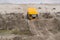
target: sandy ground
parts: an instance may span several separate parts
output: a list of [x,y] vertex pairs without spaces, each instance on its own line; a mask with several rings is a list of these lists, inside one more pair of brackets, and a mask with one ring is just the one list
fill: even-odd
[[[12,27],[18,28],[20,30],[24,32],[23,30],[27,30],[30,31],[31,33],[35,35],[31,35],[29,36],[29,35],[23,35],[22,36],[20,35],[18,36],[18,38],[15,39],[11,39],[11,37],[10,37],[11,35],[9,35],[5,38],[4,34],[3,37],[1,38],[1,40],[4,40],[3,38],[5,38],[5,40],[7,40],[6,38],[10,38],[10,39],[8,39],[8,40],[20,40],[21,37],[21,40],[60,40],[60,19],[59,16],[55,15],[55,13],[60,12],[60,5],[59,4],[57,5],[57,4],[54,4],[54,5],[53,4],[20,4],[20,5],[14,5],[14,4],[0,4],[0,13],[2,14],[0,16],[2,16],[2,18],[0,17],[0,26],[4,26],[4,28],[7,26],[9,28],[11,27],[12,28]],[[27,13],[27,9],[28,7],[34,7],[37,8],[38,11],[39,12],[39,19],[35,20],[35,21],[31,21],[26,19],[26,18],[22,18],[23,15],[22,14],[24,14],[24,17],[26,16]],[[46,18],[45,16],[43,16],[44,15],[44,13],[50,13],[48,17],[53,16],[51,18]],[[15,35],[11,36],[15,38]],[[12,14],[9,14],[9,13],[12,13]],[[8,13],[6,14],[6,13]],[[3,21],[5,21],[3,22]],[[5,25],[5,24],[7,24]],[[29,30],[28,29],[29,28]],[[19,32],[21,32],[19,31]],[[46,15],[47,16],[47,15]],[[27,23],[28,23],[28,24]],[[4,25],[3,24],[4,24]],[[8,26],[9,26],[9,27]]]
[[[44,12],[49,12],[53,13],[56,12],[60,12],[60,8],[59,10],[60,6],[59,4],[53,4],[55,5],[51,4],[19,4],[21,5],[17,4],[19,5],[9,4],[0,4],[0,12],[4,13],[7,12],[7,13],[14,12],[21,13],[25,13],[26,12],[28,7],[33,7],[37,8],[38,12],[41,12],[39,13]],[[39,9],[40,6],[41,9]],[[54,7],[55,9],[56,10],[53,9]],[[13,11],[12,12],[12,10],[13,10]]]

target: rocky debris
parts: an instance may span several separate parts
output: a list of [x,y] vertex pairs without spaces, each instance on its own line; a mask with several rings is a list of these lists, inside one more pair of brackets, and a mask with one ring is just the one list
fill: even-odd
[[49,13],[44,13],[42,16],[42,17],[47,18],[52,18],[53,16]]
[[[56,34],[60,32],[60,20],[58,19],[57,18],[52,16],[53,15],[47,14],[47,17],[45,17],[46,16],[46,14],[43,14],[41,15],[42,18],[40,19],[40,18],[36,20],[32,20],[32,21],[25,19],[24,16],[21,14],[20,13],[10,13],[8,14],[6,13],[6,14],[0,14],[0,30],[12,30],[12,34],[18,35],[19,34],[19,36],[15,36],[14,38],[13,35],[10,35],[13,38],[9,39],[9,36],[6,36],[7,37],[7,40],[59,40],[59,36]],[[56,38],[56,35],[58,38],[57,39],[55,39]],[[45,15],[44,18],[43,15]],[[2,38],[2,40],[5,40]],[[2,36],[5,37],[5,36]],[[51,16],[51,17],[50,16]],[[6,38],[5,38],[6,39]]]
[[[30,35],[31,34],[29,30],[29,27],[27,23],[22,14],[18,13],[8,13],[4,14],[0,14],[0,30],[8,30],[12,31],[12,34],[26,34]],[[17,29],[17,30],[16,31],[16,29]]]
[[[25,31],[27,27],[28,30],[27,23],[25,20],[25,19],[22,18],[22,14],[18,13],[10,13],[8,14],[0,14],[0,29],[3,29],[8,30],[6,29],[10,30],[16,28],[14,27],[18,27],[22,29],[23,31],[25,27]],[[24,25],[23,26],[23,24],[24,24]]]

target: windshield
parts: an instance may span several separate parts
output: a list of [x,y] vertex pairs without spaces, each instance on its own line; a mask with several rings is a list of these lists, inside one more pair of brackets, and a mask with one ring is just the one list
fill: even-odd
[[31,15],[34,17],[36,17],[36,15]]
[[34,3],[38,4],[43,3],[60,3],[60,0],[0,0],[0,3],[8,3],[19,4],[23,4]]

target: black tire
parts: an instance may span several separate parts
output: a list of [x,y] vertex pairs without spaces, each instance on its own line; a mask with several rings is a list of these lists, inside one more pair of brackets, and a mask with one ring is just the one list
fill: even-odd
[[31,20],[28,15],[27,13],[27,19],[30,20]]

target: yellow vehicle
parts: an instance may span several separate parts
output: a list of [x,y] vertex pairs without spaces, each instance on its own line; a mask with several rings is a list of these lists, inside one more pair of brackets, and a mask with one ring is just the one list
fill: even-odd
[[27,18],[30,20],[39,18],[38,17],[38,13],[36,8],[28,8],[27,13]]

